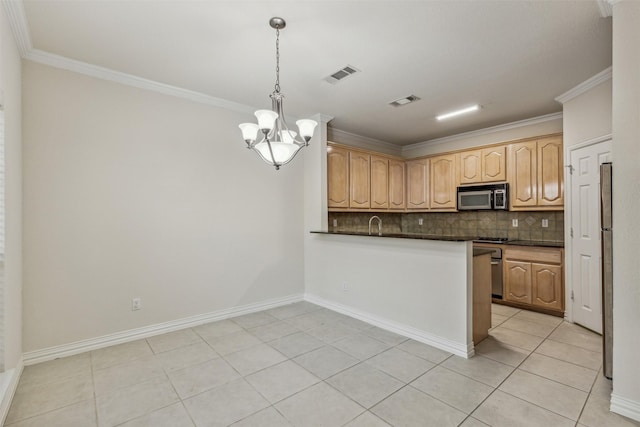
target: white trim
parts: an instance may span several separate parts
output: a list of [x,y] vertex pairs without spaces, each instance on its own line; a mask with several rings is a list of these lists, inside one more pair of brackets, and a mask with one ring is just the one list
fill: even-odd
[[611,393],[611,400],[610,411],[619,414],[637,421],[640,421],[640,402],[625,398],[614,393]]
[[613,13],[612,6],[612,2],[611,2],[607,0],[597,0],[597,2],[600,12],[602,18],[604,18],[611,17]]
[[573,286],[572,267],[573,241],[571,237],[571,229],[572,207],[571,200],[572,176],[569,171],[569,167],[571,163],[571,155],[574,150],[581,149],[585,147],[609,141],[612,141],[612,134],[608,133],[570,146],[565,147],[564,153],[565,165],[564,179],[565,185],[565,200],[564,221],[565,227],[564,231],[565,253],[565,300],[568,304],[565,304],[565,319],[569,322],[573,323],[573,305],[571,302],[571,293]]
[[180,319],[102,336],[25,353],[23,357],[25,366],[73,355],[114,345],[146,338],[207,323],[281,306],[303,300],[302,293],[289,296],[253,303]]
[[563,115],[563,112],[559,112],[513,122],[494,126],[482,129],[466,132],[454,135],[403,146],[401,151],[403,155],[408,151],[429,147],[435,145],[443,144],[471,137],[485,135],[518,128],[555,120],[562,119]]
[[555,98],[555,100],[563,104],[585,93],[593,88],[598,85],[612,78],[612,68],[611,66],[597,74],[566,92],[562,94]]
[[8,370],[0,374],[0,425],[4,425],[7,416],[21,376],[24,365],[21,357],[16,367]]
[[3,2],[9,23],[21,56],[24,58],[32,48],[32,42],[30,38],[30,32],[24,8],[24,4],[22,0],[3,0]]
[[39,50],[34,49],[24,55],[24,59],[81,74],[126,85],[156,92],[189,100],[195,102],[239,112],[252,114],[257,108],[189,90],[136,76],[64,57]]
[[367,137],[362,136],[338,129],[330,127],[328,129],[329,136],[328,139],[332,142],[341,143],[375,151],[382,151],[388,154],[399,155],[401,154],[401,147],[395,144]]
[[350,316],[381,328],[401,335],[465,358],[471,358],[475,353],[473,344],[461,345],[461,344],[398,322],[392,321],[388,319],[344,305],[333,302],[309,293],[305,293],[304,299],[309,302],[316,304],[337,312]]

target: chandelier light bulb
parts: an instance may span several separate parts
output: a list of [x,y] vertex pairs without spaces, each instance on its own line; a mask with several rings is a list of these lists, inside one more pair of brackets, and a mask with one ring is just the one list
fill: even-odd
[[296,124],[298,127],[300,135],[304,138],[307,143],[310,140],[318,123],[316,121],[308,119],[296,120]]
[[254,113],[258,120],[258,125],[259,129],[263,131],[263,132],[272,130],[274,126],[275,121],[278,117],[277,113],[271,110],[258,110]]
[[255,142],[259,130],[259,126],[254,123],[243,123],[238,126],[242,130],[243,139],[249,144]]

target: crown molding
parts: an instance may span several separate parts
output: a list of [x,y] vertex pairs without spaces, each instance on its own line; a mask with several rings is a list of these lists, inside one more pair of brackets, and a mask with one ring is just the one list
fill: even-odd
[[335,128],[329,128],[330,137],[330,141],[358,147],[375,151],[381,151],[387,153],[387,154],[400,155],[401,148],[398,145],[372,138],[362,136]]
[[554,99],[563,104],[585,93],[596,86],[612,78],[612,68],[611,66],[606,69],[585,81],[559,96]]
[[13,35],[20,54],[24,58],[32,49],[32,44],[30,36],[30,32],[24,8],[24,4],[22,0],[2,0]]
[[612,15],[612,2],[607,0],[596,0],[600,11],[601,17],[604,18],[611,17]]
[[421,142],[402,147],[402,153],[403,155],[410,151],[441,144],[449,143],[455,141],[466,138],[480,136],[523,127],[537,124],[555,120],[562,119],[563,115],[563,112],[559,112],[513,122],[494,126],[482,129],[466,132],[454,135]]
[[243,113],[253,113],[255,108],[242,104],[207,95],[197,92],[139,77],[64,57],[35,49],[33,49],[24,56],[24,59],[62,69],[97,78],[152,91],[189,100],[195,102],[212,106],[219,107]]

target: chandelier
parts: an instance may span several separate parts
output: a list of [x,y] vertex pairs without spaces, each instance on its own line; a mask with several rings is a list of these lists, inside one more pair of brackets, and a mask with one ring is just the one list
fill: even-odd
[[[302,148],[308,145],[309,141],[313,135],[317,122],[313,120],[306,119],[296,121],[300,137],[296,132],[289,129],[285,121],[283,110],[283,102],[284,96],[280,91],[279,73],[280,69],[279,38],[280,30],[285,28],[286,24],[283,18],[275,17],[269,20],[270,26],[276,30],[276,78],[274,91],[270,95],[272,106],[272,110],[257,110],[255,113],[258,123],[243,123],[239,125],[248,149],[256,151],[265,162],[274,166],[277,170],[283,165],[289,163]],[[257,140],[260,131],[261,139]]]

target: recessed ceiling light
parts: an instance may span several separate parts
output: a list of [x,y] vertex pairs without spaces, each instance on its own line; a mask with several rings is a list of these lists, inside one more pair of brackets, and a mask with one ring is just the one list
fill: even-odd
[[472,112],[479,110],[480,106],[478,104],[458,110],[440,115],[435,118],[438,120],[443,120],[464,114]]
[[411,96],[404,97],[393,101],[388,104],[395,107],[397,107],[402,106],[420,100],[420,98],[414,95],[409,95]]

